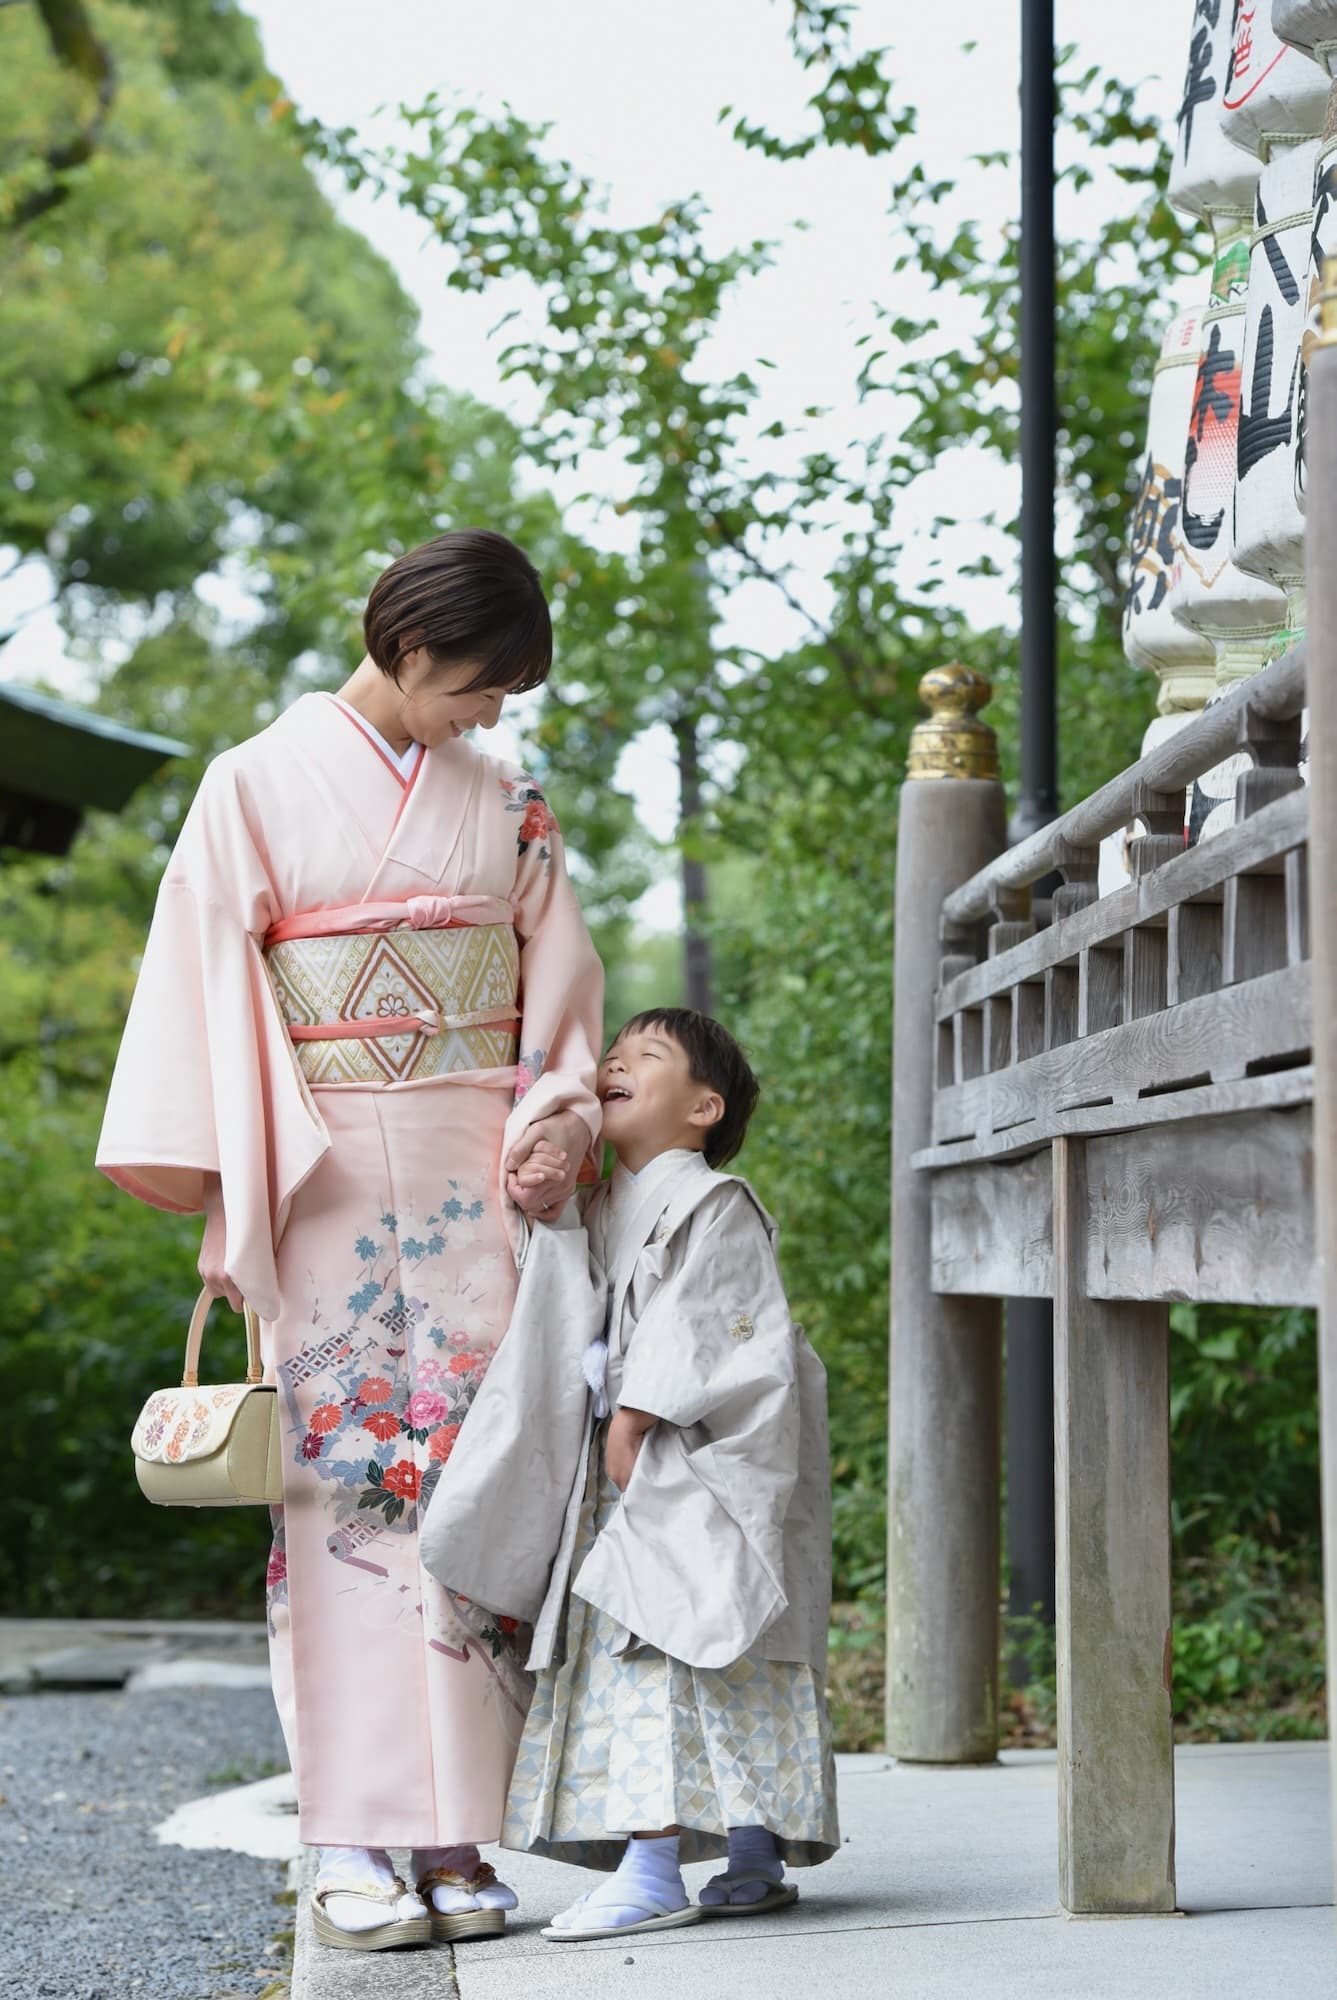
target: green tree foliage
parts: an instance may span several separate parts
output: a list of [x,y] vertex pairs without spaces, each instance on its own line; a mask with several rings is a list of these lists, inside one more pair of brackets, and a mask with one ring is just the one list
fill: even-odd
[[[308,135],[356,183],[386,190],[431,223],[447,255],[447,284],[472,292],[518,276],[530,281],[537,310],[499,352],[502,367],[539,391],[539,411],[523,442],[539,462],[593,467],[614,446],[627,476],[618,508],[638,533],[614,642],[581,693],[619,734],[686,712],[723,758],[701,839],[715,866],[714,940],[721,1007],[753,1048],[766,1092],[746,1163],[782,1220],[790,1290],[831,1372],[838,1491],[837,1568],[844,1588],[876,1587],[882,1572],[892,885],[897,795],[920,675],[955,654],[992,676],[1005,757],[1015,744],[1013,634],[969,631],[941,562],[916,581],[905,552],[917,481],[953,446],[973,445],[1010,464],[1017,453],[1018,230],[987,244],[970,212],[982,176],[1016,175],[1012,159],[973,161],[969,189],[929,177],[888,54],[857,45],[853,9],[798,0],[790,11],[794,53],[814,82],[806,131],[776,136],[743,111],[726,111],[736,139],[782,163],[825,146],[856,149],[887,190],[886,285],[859,340],[867,431],[840,456],[795,442],[781,470],[758,450],[758,371],[711,375],[709,339],[731,294],[763,269],[772,247],[758,241],[718,252],[700,198],[685,190],[636,225],[612,226],[601,190],[550,149],[546,129],[434,96],[408,112],[412,145],[368,156],[350,132]],[[1080,197],[1100,172],[1103,197],[1088,225],[1070,231],[1061,253],[1061,503],[1068,546],[1062,614],[1065,786],[1071,799],[1134,757],[1153,703],[1119,651],[1120,555],[1139,457],[1162,290],[1193,261],[1179,224],[1161,199],[1168,150],[1124,86],[1069,68],[1062,81],[1065,187]],[[786,596],[809,636],[781,658],[722,647],[710,608],[732,584],[760,577]],[[836,537],[826,610],[812,612],[783,557],[795,533]],[[574,707],[546,717],[544,745],[560,766]]]
[[[332,213],[304,156],[248,16],[209,0],[150,5],[51,3],[0,9],[0,447],[15,476],[0,485],[0,547],[49,578],[68,639],[87,662],[96,705],[121,720],[171,732],[189,748],[116,819],[94,815],[66,861],[8,858],[0,883],[0,1392],[22,1417],[13,1476],[25,1494],[25,1529],[0,1560],[5,1601],[34,1611],[223,1606],[254,1567],[257,1522],[217,1516],[183,1524],[139,1500],[125,1439],[147,1390],[172,1377],[191,1297],[198,1227],[138,1207],[100,1181],[91,1166],[106,1085],[161,867],[208,758],[263,725],[305,685],[338,684],[359,655],[359,603],[384,562],[440,527],[482,520],[522,539],[552,580],[564,653],[574,665],[602,648],[621,586],[619,565],[568,534],[548,497],[515,487],[518,438],[501,416],[423,382],[414,310],[385,263]],[[609,789],[609,735],[594,715],[559,805],[579,821],[589,908],[606,949],[615,951],[648,869],[629,803]],[[89,1505],[108,1526],[105,1560],[87,1565]]]

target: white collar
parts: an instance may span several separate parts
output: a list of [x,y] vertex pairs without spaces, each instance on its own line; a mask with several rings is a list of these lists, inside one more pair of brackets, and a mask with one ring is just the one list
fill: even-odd
[[404,779],[411,777],[423,753],[423,745],[413,740],[403,753],[396,751],[368,718],[341,697],[332,694],[328,697],[344,711],[375,745]]

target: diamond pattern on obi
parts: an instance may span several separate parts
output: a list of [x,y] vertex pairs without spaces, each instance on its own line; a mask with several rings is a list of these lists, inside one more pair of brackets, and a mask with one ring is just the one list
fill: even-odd
[[504,1008],[518,1010],[519,944],[510,925],[482,925],[453,928],[356,933],[287,940],[270,945],[265,958],[280,1008],[289,1026],[315,1026],[429,1013],[441,1017],[444,1025],[433,1035],[414,1028],[402,1034],[295,1041],[297,1063],[310,1083],[391,1082],[514,1065],[518,1055],[515,1029],[504,1025],[449,1024],[449,1019]]

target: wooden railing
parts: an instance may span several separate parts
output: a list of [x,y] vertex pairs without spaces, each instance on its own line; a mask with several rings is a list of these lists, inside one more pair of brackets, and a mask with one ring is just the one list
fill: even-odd
[[[1337,346],[1314,356],[1310,450],[1310,640],[1196,718],[1149,756],[1024,844],[1004,852],[1002,790],[988,768],[987,730],[967,716],[985,691],[962,671],[931,677],[924,693],[940,712],[919,731],[903,796],[898,872],[893,1208],[888,1743],[898,1756],[939,1762],[989,1758],[997,1745],[999,1356],[1002,1297],[1054,1299],[1060,1900],[1073,1913],[1175,1909],[1171,1632],[1168,1303],[1176,1299],[1319,1304],[1326,1351],[1324,1441],[1331,1621],[1337,1482],[1337,1282],[1319,1250],[1337,1234],[1333,973],[1337,970],[1337,717],[1326,719],[1337,661]],[[1232,826],[1199,846],[1185,847],[1185,786],[1232,754],[1244,757]],[[1127,887],[1097,895],[1099,844],[1136,821]],[[1310,697],[1314,791],[1301,778],[1301,722]]]

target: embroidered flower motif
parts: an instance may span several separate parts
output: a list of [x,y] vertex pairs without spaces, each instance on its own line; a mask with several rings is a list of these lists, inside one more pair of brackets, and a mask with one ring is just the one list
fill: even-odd
[[[429,1356],[418,1363],[418,1380],[423,1384],[433,1383],[440,1379],[443,1371],[441,1363],[434,1357]],[[434,1330],[432,1337],[440,1341],[441,1335]]]
[[406,1414],[408,1422],[416,1430],[439,1422],[448,1416],[450,1407],[446,1397],[437,1392],[429,1390],[418,1390],[409,1399]]
[[361,1427],[383,1442],[396,1436],[400,1429],[400,1419],[387,1409],[377,1409],[366,1414],[361,1421]]
[[487,1365],[487,1357],[472,1351],[453,1354],[448,1365],[450,1374],[456,1376],[483,1370]]
[[386,993],[380,996],[377,1005],[377,1017],[382,1018],[395,1018],[408,1015],[409,1009],[407,1001],[403,995]]
[[392,1394],[392,1384],[382,1376],[371,1376],[364,1381],[357,1393],[357,1403],[364,1406],[388,1403]]
[[514,1102],[519,1103],[542,1075],[548,1052],[540,1047],[520,1056],[517,1063]]
[[324,1403],[314,1409],[309,1420],[310,1431],[323,1435],[333,1431],[339,1427],[343,1414],[340,1406],[332,1403]]
[[447,1335],[447,1342],[452,1349],[458,1350],[468,1347],[470,1336],[467,1330],[458,1327]]
[[428,1447],[429,1457],[435,1462],[443,1464],[449,1460],[461,1428],[459,1423],[443,1424],[431,1437]]
[[150,1421],[143,1434],[143,1445],[146,1450],[151,1450],[159,1444],[165,1432],[165,1418],[160,1413]]
[[266,1587],[272,1589],[287,1578],[286,1552],[282,1549],[276,1547],[271,1551],[266,1572]]
[[168,1458],[174,1462],[181,1458],[189,1431],[189,1421],[183,1418],[176,1426],[166,1448]]
[[302,1440],[300,1448],[300,1455],[303,1460],[312,1461],[320,1458],[324,1442],[323,1438],[314,1431],[308,1430]]
[[396,1497],[406,1500],[417,1500],[421,1484],[421,1475],[417,1467],[409,1460],[400,1460],[384,1471],[382,1479],[383,1487]]
[[518,854],[523,858],[534,843],[539,843],[537,859],[547,868],[551,860],[551,851],[546,842],[558,826],[542,792],[528,776],[500,780],[507,811],[522,815],[517,838]]
[[739,1313],[733,1320],[728,1329],[732,1338],[740,1342],[749,1340],[753,1337],[755,1330],[754,1323],[751,1317],[745,1313]]

